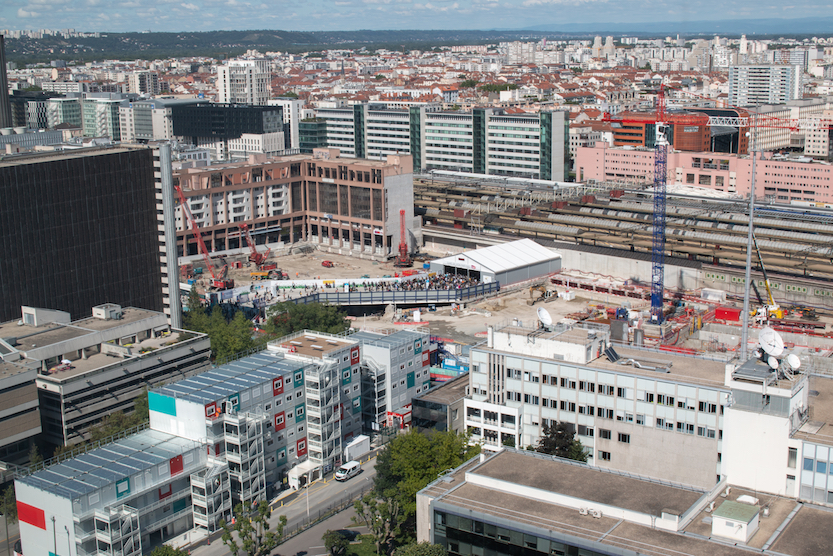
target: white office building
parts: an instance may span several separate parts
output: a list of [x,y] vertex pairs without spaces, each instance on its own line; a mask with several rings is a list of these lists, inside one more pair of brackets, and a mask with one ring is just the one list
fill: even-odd
[[240,104],[265,105],[269,99],[271,91],[270,85],[271,77],[268,60],[231,60],[217,68],[217,81],[218,103],[223,104],[239,103]]

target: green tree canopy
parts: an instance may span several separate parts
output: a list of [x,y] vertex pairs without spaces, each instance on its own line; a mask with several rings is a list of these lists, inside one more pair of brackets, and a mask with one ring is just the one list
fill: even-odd
[[[269,519],[271,515],[271,508],[268,502],[262,501],[255,507],[250,503],[238,504],[233,511],[236,522],[231,526],[223,520],[220,524],[224,532],[221,538],[233,556],[237,556],[241,553],[247,556],[268,556],[271,552],[282,540],[284,528],[287,522],[286,516],[280,516],[279,522],[275,530],[271,530]],[[237,532],[236,540],[231,532]]]
[[502,84],[492,84],[494,83],[481,86],[479,89],[484,92],[496,92],[512,90],[517,89],[518,85],[506,83]]
[[412,537],[416,510],[416,493],[436,479],[441,472],[455,468],[480,452],[480,445],[470,445],[468,436],[458,434],[452,431],[424,434],[412,429],[407,433],[399,435],[378,454],[376,466],[377,475],[374,481],[374,492],[377,497],[388,502],[395,501],[400,508],[403,522],[403,534],[397,536],[398,541]]
[[14,486],[14,482],[12,482],[3,492],[2,498],[0,498],[0,513],[5,517],[8,522],[13,524],[17,522],[18,518],[16,500],[16,496]]
[[252,348],[256,345],[252,332],[253,328],[252,324],[245,316],[242,311],[237,311],[228,321],[220,305],[215,305],[210,311],[203,306],[200,297],[192,287],[187,304],[187,310],[184,315],[184,325],[186,329],[204,333],[208,335],[211,343],[212,352],[216,358],[220,359],[228,357]]
[[587,462],[587,456],[580,441],[575,438],[573,430],[561,422],[557,422],[553,425],[545,425],[542,431],[543,435],[539,440],[536,451],[547,454],[583,462]]
[[354,523],[367,527],[376,547],[377,554],[388,554],[392,542],[401,532],[401,526],[404,520],[401,507],[395,497],[385,497],[381,500],[377,499],[375,493],[371,492],[355,502],[354,507],[356,515],[353,519]]
[[189,551],[174,548],[169,545],[162,544],[153,549],[150,556],[189,556]]
[[346,318],[346,312],[339,306],[320,304],[322,303],[297,304],[290,302],[284,302],[273,305],[267,312],[267,323],[263,328],[268,332],[277,336],[282,337],[306,329],[335,334],[343,333],[350,328],[350,323]]
[[473,79],[468,79],[463,81],[459,84],[459,88],[472,88],[476,86],[479,82],[477,80]]
[[448,556],[447,550],[440,545],[425,542],[419,543],[406,545],[398,548],[394,551],[393,556]]
[[349,546],[349,541],[344,534],[338,531],[327,530],[321,539],[323,540],[325,549],[329,552],[330,556],[344,556],[346,553]]

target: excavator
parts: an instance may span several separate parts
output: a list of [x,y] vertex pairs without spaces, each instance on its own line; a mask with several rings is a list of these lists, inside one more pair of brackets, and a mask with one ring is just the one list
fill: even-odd
[[758,323],[765,324],[769,318],[783,319],[785,315],[784,310],[775,302],[767,272],[759,249],[756,236],[752,234],[754,245],[764,279],[764,284],[767,294],[767,303],[763,300],[757,287],[754,280],[750,281],[758,301],[762,305],[758,309],[750,314]]
[[[532,307],[536,302],[541,301],[545,302],[550,300],[556,295],[557,291],[548,290],[546,286],[542,284],[538,284],[530,287],[529,291],[530,295],[530,301],[527,303]],[[536,293],[539,294],[536,298]]]

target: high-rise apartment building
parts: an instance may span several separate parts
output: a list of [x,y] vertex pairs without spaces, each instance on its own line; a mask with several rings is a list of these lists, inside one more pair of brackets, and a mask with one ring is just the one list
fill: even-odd
[[154,95],[160,93],[159,77],[157,72],[153,71],[136,71],[128,75],[128,92],[139,94]]
[[154,151],[150,148],[122,147],[107,149],[87,149],[7,158],[0,163],[0,196],[4,201],[0,207],[0,274],[4,279],[0,302],[0,321],[19,318],[21,305],[44,307],[69,312],[74,320],[87,316],[91,307],[107,302],[159,311],[164,310],[154,173]]
[[565,179],[569,154],[569,132],[567,116],[564,112],[542,112],[538,114],[511,114],[501,109],[475,109],[470,112],[440,112],[427,107],[411,107],[407,110],[387,108],[383,105],[363,104],[351,107],[318,110],[316,120],[301,123],[302,144],[309,150],[314,145],[340,149],[341,156],[374,159],[397,154],[412,154],[416,171],[434,169],[535,178],[560,181]]
[[86,98],[81,101],[82,111],[82,124],[84,137],[109,137],[116,141],[120,141],[121,137],[119,113],[119,106],[126,101],[122,99],[100,98]]
[[235,103],[257,105],[266,105],[270,95],[270,72],[268,60],[232,60],[217,68],[218,103]]
[[802,68],[798,65],[738,65],[729,67],[729,105],[741,107],[768,104],[780,104],[792,100],[802,98]]
[[267,105],[274,106],[280,106],[283,111],[285,141],[287,149],[297,149],[300,147],[299,140],[299,123],[301,119],[301,110],[304,104],[304,101],[296,98],[282,97],[275,99],[269,100]]

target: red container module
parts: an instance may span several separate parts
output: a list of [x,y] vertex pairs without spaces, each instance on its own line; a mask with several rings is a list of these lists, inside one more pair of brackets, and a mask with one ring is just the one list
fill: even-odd
[[733,321],[740,321],[741,313],[742,310],[738,308],[722,307],[718,307],[715,311],[715,318],[720,320]]

